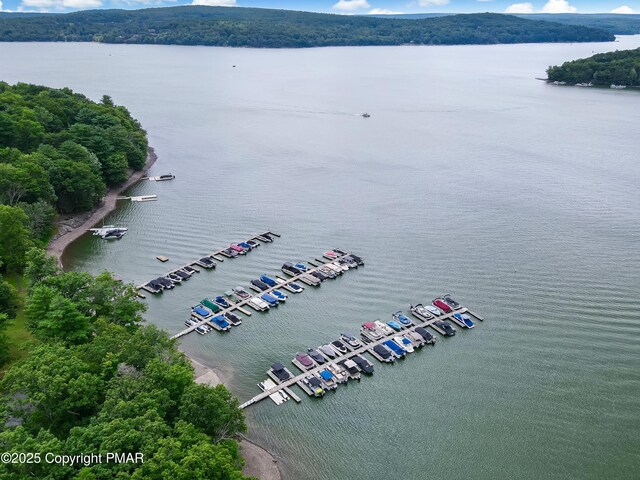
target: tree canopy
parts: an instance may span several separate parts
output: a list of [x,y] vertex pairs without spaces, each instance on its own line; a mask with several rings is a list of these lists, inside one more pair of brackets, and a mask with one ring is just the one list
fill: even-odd
[[636,49],[626,50],[597,54],[588,58],[566,62],[560,66],[549,67],[547,71],[549,82],[565,82],[569,84],[585,83],[600,86],[621,85],[631,87],[640,87],[640,48]]
[[146,133],[125,107],[115,105],[110,97],[104,96],[99,104],[68,89],[56,89],[20,83],[13,86],[0,81],[0,269],[18,272],[24,267],[26,252],[34,245],[42,246],[51,236],[56,212],[72,213],[90,210],[99,204],[108,186],[119,184],[128,179],[129,169],[140,170],[146,161],[148,147]]
[[[224,386],[211,387],[194,384],[192,365],[166,333],[142,322],[143,305],[138,302],[131,286],[115,281],[107,273],[94,277],[80,272],[63,272],[41,250],[33,249],[27,253],[25,275],[29,282],[26,312],[30,327],[39,341],[27,357],[11,367],[0,383],[0,450],[5,452],[50,452],[70,455],[92,453],[144,453],[144,463],[103,463],[68,466],[45,463],[0,464],[0,477],[12,480],[28,478],[87,479],[247,480],[241,470],[243,463],[236,440],[237,434],[246,430],[244,418],[237,401]],[[6,320],[4,313],[0,313],[0,324]]]
[[[182,6],[178,7],[132,10],[96,10],[59,14],[0,16],[0,41],[83,41],[113,43],[204,45],[267,48],[291,48],[325,46],[394,45],[412,44],[429,45],[567,42],[614,41],[614,35],[601,29],[575,25],[563,25],[552,22],[528,20],[513,16],[488,13],[444,16],[409,21],[371,16],[351,16],[256,8]],[[24,142],[34,141],[27,137]]]

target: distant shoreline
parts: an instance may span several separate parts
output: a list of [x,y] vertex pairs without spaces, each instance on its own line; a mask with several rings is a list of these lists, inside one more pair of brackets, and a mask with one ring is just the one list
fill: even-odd
[[149,146],[146,162],[141,170],[131,172],[126,182],[110,189],[97,207],[91,211],[73,215],[65,216],[60,216],[56,221],[56,226],[64,231],[53,238],[47,247],[47,254],[56,257],[59,265],[64,268],[62,259],[66,249],[70,245],[84,234],[86,230],[93,227],[101,221],[116,208],[117,203],[116,199],[121,193],[135,184],[144,176],[157,160],[157,156],[153,148]]

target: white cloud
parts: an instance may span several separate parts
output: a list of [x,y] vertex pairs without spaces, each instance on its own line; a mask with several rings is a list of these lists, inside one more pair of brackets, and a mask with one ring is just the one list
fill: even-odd
[[533,13],[534,11],[532,3],[517,3],[513,4],[506,8],[505,13],[516,14],[524,14]]
[[542,10],[543,13],[577,13],[577,8],[569,4],[568,0],[549,0],[544,6]]
[[68,8],[75,8],[79,9],[96,8],[102,6],[102,0],[63,0],[63,7]]
[[368,14],[379,15],[385,15],[402,14],[403,12],[398,11],[394,11],[382,8],[374,8],[368,12]]
[[611,13],[618,14],[636,14],[640,13],[640,11],[633,10],[631,7],[627,6],[621,6],[617,8],[616,8],[611,11]]
[[336,10],[345,11],[349,12],[361,9],[371,7],[367,0],[340,0],[335,4],[331,7]]
[[441,6],[449,4],[449,0],[419,0],[419,2],[418,2],[420,6]]
[[193,0],[191,5],[212,6],[236,6],[237,4],[236,0]]
[[40,10],[62,10],[67,8],[80,9],[95,8],[103,6],[102,0],[21,0],[20,9],[24,9],[24,7],[33,8]]

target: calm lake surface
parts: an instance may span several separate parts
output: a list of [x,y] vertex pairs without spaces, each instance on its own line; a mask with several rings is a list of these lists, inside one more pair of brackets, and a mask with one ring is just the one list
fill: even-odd
[[[331,247],[350,249],[366,258],[366,266],[296,297],[268,314],[255,314],[229,334],[190,335],[181,341],[184,350],[204,363],[219,368],[241,401],[255,395],[269,365],[278,360],[288,365],[295,352],[335,339],[342,332],[447,292],[487,319],[483,324],[389,366],[375,362],[375,374],[316,401],[307,398],[278,407],[268,400],[246,410],[252,427],[250,437],[276,453],[289,480],[362,480],[376,478],[500,479],[635,478],[640,468],[640,92],[554,87],[537,80],[549,65],[605,51],[640,46],[638,36],[607,44],[350,48],[271,50],[82,44],[0,44],[0,79],[70,87],[96,100],[108,93],[143,123],[160,158],[151,173],[175,173],[175,182],[145,182],[131,189],[136,194],[158,194],[157,203],[124,204],[106,222],[127,225],[130,233],[120,241],[109,243],[87,236],[73,246],[66,261],[71,268],[97,273],[106,268],[137,284],[247,235],[271,229],[283,237],[244,258],[228,261],[157,298],[149,298],[148,320],[174,333],[182,329],[191,305],[265,273],[276,273],[284,260],[309,260]],[[164,266],[154,259],[159,253],[172,259]]]

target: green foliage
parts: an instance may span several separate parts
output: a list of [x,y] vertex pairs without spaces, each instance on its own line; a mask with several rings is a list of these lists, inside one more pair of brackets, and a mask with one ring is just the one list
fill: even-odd
[[9,360],[10,354],[10,347],[8,339],[6,333],[6,327],[8,320],[7,314],[0,312],[0,366],[5,364]]
[[238,402],[221,384],[213,388],[202,385],[193,384],[185,391],[180,409],[180,419],[190,422],[202,431],[213,438],[218,442],[228,438],[236,432],[245,431],[246,427],[243,416],[238,407]]
[[[212,388],[194,384],[192,367],[167,334],[151,325],[141,326],[141,313],[144,309],[136,299],[132,286],[118,283],[107,273],[94,277],[80,272],[62,272],[42,250],[32,249],[25,254],[28,262],[25,274],[30,283],[26,309],[30,326],[41,341],[27,357],[11,367],[0,384],[0,417],[13,419],[0,428],[0,450],[9,452],[102,453],[144,453],[144,463],[120,463],[65,466],[43,462],[35,464],[0,464],[0,478],[15,479],[32,478],[109,480],[116,479],[249,480],[241,474],[242,462],[234,435],[247,429],[237,401],[223,386]],[[0,362],[3,354],[2,334],[0,336]]]
[[22,418],[25,426],[33,433],[45,428],[57,435],[65,434],[72,427],[83,422],[84,418],[94,413],[100,401],[102,381],[99,376],[91,373],[89,366],[75,355],[73,350],[56,343],[38,345],[27,358],[10,369],[1,383],[10,397],[11,410]]
[[47,255],[45,251],[39,248],[32,248],[25,255],[27,265],[24,272],[25,277],[29,280],[32,285],[44,282],[49,277],[55,276],[58,272],[58,267],[55,258]]
[[616,35],[633,35],[640,34],[640,15],[636,14],[534,14],[528,14],[524,15],[518,15],[524,18],[538,20],[544,20],[556,22],[569,25],[576,25],[592,27],[604,30]]
[[77,211],[89,210],[100,202],[105,190],[105,186],[101,178],[91,171],[90,167],[83,163],[74,162],[66,160],[61,160],[51,165],[50,170],[51,182],[56,192],[57,198],[56,204],[59,211],[66,213]]
[[90,318],[82,313],[78,305],[58,292],[54,288],[44,285],[36,285],[30,289],[26,307],[26,312],[29,319],[29,326],[38,338],[45,341],[52,341],[59,340],[71,344],[76,344],[86,342],[91,332]]
[[618,51],[594,55],[589,58],[566,62],[560,66],[549,67],[547,71],[549,81],[565,82],[569,84],[585,83],[599,86],[622,85],[630,87],[640,87],[640,80],[637,75],[640,70],[640,48],[629,50]]
[[17,207],[13,207],[4,205],[0,205],[0,264],[4,265],[9,271],[21,271],[25,265],[25,259],[26,253],[33,245],[31,238],[31,233],[28,227],[29,219],[23,210]]
[[34,203],[29,203],[21,202],[17,205],[24,211],[28,218],[28,226],[34,238],[41,241],[46,241],[50,235],[52,230],[52,224],[56,214],[56,212],[53,206],[43,200],[39,200]]
[[[104,195],[105,187],[123,182],[127,178],[128,168],[139,169],[145,164],[148,147],[146,133],[125,107],[115,106],[111,99],[96,103],[68,89],[55,89],[20,83],[12,86],[0,81],[0,203],[12,206],[44,202],[54,204],[60,212],[69,213],[88,210],[96,206]],[[35,238],[44,239],[50,231],[43,222],[51,219],[50,212],[41,205],[35,208],[24,207],[31,219]]]
[[125,182],[128,177],[128,167],[127,158],[124,153],[114,153],[108,157],[102,164],[102,169],[103,177],[108,184],[113,185]]
[[371,16],[346,16],[282,10],[193,6],[138,10],[98,10],[50,15],[0,17],[0,41],[85,41],[111,43],[132,43],[260,47],[275,48],[357,45],[449,44],[485,44],[508,43],[613,41],[615,36],[602,30],[581,26],[562,25],[557,23],[527,20],[513,16],[494,14],[456,15],[413,20],[382,18]]
[[19,304],[19,298],[16,289],[4,280],[0,274],[0,315],[3,314],[11,320],[15,317]]

